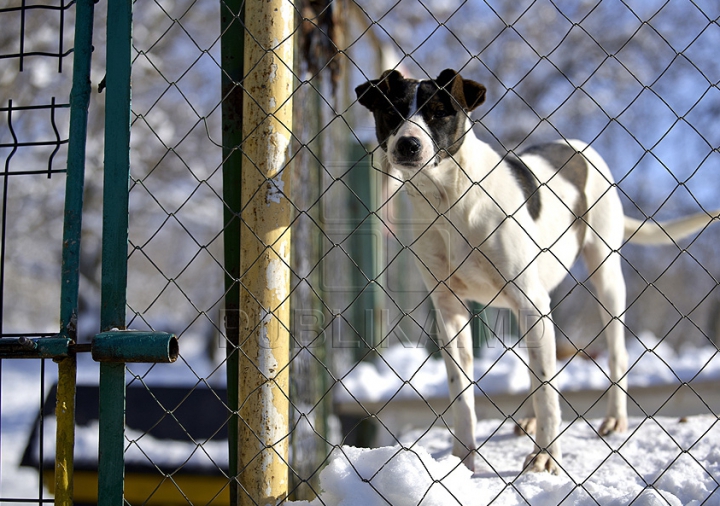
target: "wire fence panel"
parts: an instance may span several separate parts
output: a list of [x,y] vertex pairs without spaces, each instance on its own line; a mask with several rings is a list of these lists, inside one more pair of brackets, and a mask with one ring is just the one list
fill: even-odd
[[[470,252],[488,252],[453,219],[453,206],[470,205],[464,192],[441,210],[417,181],[400,178],[386,163],[375,121],[352,90],[392,69],[419,80],[434,80],[448,67],[486,87],[486,100],[471,115],[472,132],[498,154],[498,162],[544,142],[579,138],[605,159],[613,179],[602,191],[617,191],[626,214],[649,224],[703,212],[709,225],[716,205],[718,142],[713,120],[717,105],[718,68],[709,52],[719,36],[715,6],[686,2],[537,2],[316,2],[296,3],[294,80],[292,137],[285,168],[292,181],[283,187],[266,180],[279,199],[288,199],[293,207],[290,316],[283,325],[291,335],[289,399],[294,420],[289,430],[289,500],[310,500],[314,504],[560,504],[714,502],[718,485],[714,456],[718,400],[712,386],[717,377],[715,229],[710,225],[692,237],[660,247],[625,245],[615,261],[627,286],[627,304],[610,321],[605,295],[590,283],[608,261],[603,256],[590,268],[573,264],[547,303],[554,319],[543,318],[547,335],[556,334],[557,373],[545,379],[529,371],[534,350],[525,334],[546,311],[512,312],[499,293],[476,297],[486,306],[472,305],[461,278],[441,277],[426,260],[433,226],[443,220],[444,231]],[[188,2],[137,5],[134,35],[130,282],[130,326],[170,329],[181,337],[182,365],[130,367],[130,382],[152,393],[171,381],[190,395],[176,405],[156,398],[168,424],[186,427],[174,410],[187,409],[192,396],[206,395],[218,402],[216,431],[199,439],[189,427],[177,434],[188,445],[187,456],[158,466],[160,485],[148,495],[151,501],[166,488],[196,504],[181,478],[193,468],[216,477],[215,492],[198,502],[225,502],[236,479],[225,453],[226,428],[233,415],[226,396],[226,358],[235,348],[226,341],[225,291],[221,217],[233,188],[222,188],[222,163],[238,146],[223,145],[221,103],[230,97],[221,85],[220,34],[208,21],[232,14],[236,6]],[[533,452],[532,392],[543,393],[551,383],[561,408],[559,478],[521,473],[526,455]],[[448,385],[443,358],[449,350],[446,309],[437,305],[441,291],[465,314],[456,330],[471,337],[474,358],[463,390]],[[584,220],[585,232],[607,241],[590,217],[603,196],[588,197],[582,214],[563,198],[559,182],[538,181],[540,199]],[[460,437],[453,407],[466,402],[473,397],[478,419],[469,458],[474,474],[451,454]],[[628,431],[601,436],[609,396],[620,397],[628,395]],[[615,328],[628,345],[628,373],[612,373],[603,330]],[[150,452],[155,432],[131,437],[128,448],[153,464],[161,457]],[[462,166],[460,175],[480,193],[491,184]],[[242,275],[233,278],[242,291],[250,286]],[[425,209],[417,209],[418,193],[426,196]],[[516,218],[509,210],[499,226]]]
[[[170,331],[180,338],[180,359],[174,364],[127,364],[125,502],[135,504],[261,504],[243,476],[270,453],[288,461],[276,478],[288,492],[282,503],[320,505],[521,504],[718,504],[718,340],[717,179],[720,66],[714,52],[720,40],[719,9],[713,2],[657,1],[388,2],[351,0],[292,2],[291,36],[266,49],[263,57],[291,74],[291,99],[262,104],[244,78],[262,64],[241,70],[232,37],[253,36],[241,13],[244,2],[155,1],[134,3],[127,328]],[[53,301],[50,269],[58,252],[41,247],[62,208],[55,187],[67,137],[65,103],[34,98],[69,95],[54,91],[54,77],[69,51],[63,28],[73,9],[19,5],[0,10],[3,26],[24,26],[26,31],[2,36],[3,93],[0,147],[5,162],[4,249],[3,336],[31,335],[23,322],[36,322],[39,334],[53,327],[55,310],[40,305],[35,280]],[[80,341],[87,341],[99,328],[102,100],[94,97],[91,109],[81,276]],[[276,383],[289,407],[289,428],[266,439],[276,419],[261,428],[250,426],[245,402],[276,379],[247,348],[269,321],[289,336],[288,385]],[[87,491],[97,461],[96,370],[79,362],[75,502],[93,502]],[[288,134],[290,141],[267,145],[283,176],[260,174],[256,188],[240,182],[256,162],[246,145],[257,131],[242,131],[242,98],[267,112],[260,124]],[[239,247],[249,240],[281,263],[276,272],[264,265],[266,287],[282,300],[265,308],[248,273],[259,264]],[[290,252],[251,224],[269,219],[268,208],[278,201],[290,206]],[[102,79],[105,40],[95,37],[93,85]],[[239,356],[261,381],[241,398],[247,376],[237,374]],[[7,436],[3,435],[2,497],[18,496],[8,485]],[[295,45],[293,61],[283,61],[275,47],[288,41]],[[523,472],[529,454],[539,466],[559,474]],[[619,237],[622,206],[634,244]],[[274,283],[287,269],[291,278],[287,293]],[[261,304],[260,314],[237,305],[240,299]],[[42,11],[47,28],[28,28]],[[238,459],[239,433],[250,439]],[[275,112],[292,106],[292,123]],[[537,269],[542,287],[525,281]],[[259,195],[263,201],[257,209],[244,206]],[[98,3],[98,27],[108,20]],[[677,231],[698,229],[680,240]]]
[[[0,8],[0,22],[4,28],[0,40],[0,156],[2,162],[2,235],[0,247],[0,337],[4,341],[3,358],[13,357],[10,343],[26,342],[57,335],[61,292],[61,256],[63,236],[63,210],[68,152],[73,40],[76,8],[71,1],[43,1],[29,5],[24,2],[5,2]],[[46,395],[57,380],[57,368],[46,360],[4,360],[0,364],[0,502],[4,504],[49,503],[54,499],[44,488],[54,489],[53,469],[55,432]]]

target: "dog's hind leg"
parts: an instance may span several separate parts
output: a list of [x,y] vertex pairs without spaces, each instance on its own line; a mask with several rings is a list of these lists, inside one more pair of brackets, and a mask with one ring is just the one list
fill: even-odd
[[627,376],[628,358],[624,337],[624,316],[626,300],[626,291],[619,253],[612,251],[602,240],[597,238],[587,245],[583,252],[592,284],[595,286],[609,352],[609,368],[611,384],[608,393],[608,405],[606,417],[599,429],[599,434],[604,436],[614,432],[625,432],[628,426],[627,409]]
[[599,434],[604,435],[614,432],[624,432],[627,428],[627,373],[628,359],[624,339],[624,315],[626,308],[626,290],[619,251],[623,243],[625,221],[621,201],[612,181],[612,174],[603,160],[593,148],[579,146],[591,165],[586,186],[588,211],[583,218],[588,225],[582,251],[591,282],[595,287],[609,352],[609,364],[611,385],[608,392],[608,402],[607,415],[600,427]]
[[476,415],[475,411],[473,373],[473,352],[469,313],[466,305],[447,289],[438,287],[432,295],[433,302],[439,311],[442,321],[438,322],[442,338],[440,345],[443,357],[446,365],[454,430],[453,455],[458,456],[469,469],[474,470],[474,460],[476,447],[475,438]]

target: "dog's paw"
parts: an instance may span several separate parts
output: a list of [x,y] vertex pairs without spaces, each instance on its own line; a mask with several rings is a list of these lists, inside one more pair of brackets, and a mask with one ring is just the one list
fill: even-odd
[[463,459],[462,462],[468,469],[474,473],[475,473],[477,469],[475,463],[475,452],[471,452],[468,456]]
[[517,420],[514,428],[514,432],[516,436],[529,435],[534,435],[536,431],[536,418],[532,417]]
[[602,423],[598,431],[601,436],[606,436],[616,432],[619,433],[623,433],[627,431],[628,427],[628,422],[627,417],[607,417]]
[[459,458],[464,466],[474,473],[476,471],[475,460],[476,451],[469,451],[463,447],[462,449],[456,448],[453,449],[453,455]]
[[532,453],[526,457],[523,468],[523,473],[532,472],[548,472],[554,475],[559,474],[559,469],[558,462],[547,452],[543,451],[543,452]]

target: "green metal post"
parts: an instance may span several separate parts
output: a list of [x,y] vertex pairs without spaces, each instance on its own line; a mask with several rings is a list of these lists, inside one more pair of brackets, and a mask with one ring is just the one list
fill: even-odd
[[[101,298],[101,330],[125,329],[125,318],[127,271],[129,154],[130,132],[132,12],[132,0],[108,0],[107,27],[105,153],[102,271]],[[123,506],[124,465],[125,373],[125,363],[100,363],[100,374],[98,499],[100,506]]]
[[469,307],[472,315],[471,325],[473,348],[473,353],[475,358],[481,358],[485,347],[490,339],[491,339],[485,306],[475,302],[471,302]]
[[[353,287],[359,291],[350,311],[351,324],[357,334],[350,332],[352,340],[347,343],[354,348],[354,359],[359,362],[373,357],[371,349],[379,350],[389,343],[381,343],[383,336],[381,291],[375,281],[380,271],[382,242],[379,218],[369,214],[378,209],[378,183],[377,172],[373,169],[370,156],[360,144],[351,144],[349,148],[349,159],[356,165],[351,168],[348,176],[349,186],[355,194],[349,197],[348,205],[351,225],[355,229],[350,239],[350,257],[357,267],[351,268]],[[356,430],[357,444],[361,446],[371,446],[377,429],[371,419],[364,418]]]
[[76,15],[73,78],[73,84],[70,100],[71,112],[69,134],[64,220],[63,254],[62,259],[61,325],[61,337],[74,339],[76,330],[80,253],[86,141],[88,110],[91,90],[90,75],[90,65],[92,50],[94,0],[77,0]]
[[382,293],[374,281],[380,272],[382,241],[379,218],[369,213],[377,210],[379,189],[377,174],[372,166],[370,157],[360,144],[352,144],[350,148],[350,158],[356,165],[349,171],[349,186],[355,194],[350,197],[349,204],[352,227],[358,226],[351,238],[350,244],[352,261],[358,266],[353,271],[353,284],[361,291],[353,305],[352,318],[352,325],[359,334],[356,350],[356,360],[362,360],[368,356],[368,348],[386,346],[387,342],[381,345],[382,333],[381,310],[382,304],[381,297]]
[[[63,239],[60,323],[60,338],[76,342],[79,279],[80,249],[88,110],[91,90],[90,73],[94,16],[94,0],[78,0],[76,4],[76,18],[74,40],[73,84],[70,99],[70,118],[65,203]],[[73,505],[74,432],[75,422],[75,390],[77,366],[75,357],[71,352],[69,357],[59,360],[56,411],[57,430],[56,435],[55,483],[55,505]]]
[[238,484],[238,445],[237,438],[239,429],[238,398],[240,289],[238,280],[240,276],[240,230],[242,153],[239,149],[243,139],[243,91],[241,83],[244,76],[244,0],[225,0],[221,5],[221,67],[223,171],[224,231],[225,300],[225,323],[227,362],[226,367],[228,404],[231,414],[228,427],[230,494],[231,505],[235,506],[239,497]]

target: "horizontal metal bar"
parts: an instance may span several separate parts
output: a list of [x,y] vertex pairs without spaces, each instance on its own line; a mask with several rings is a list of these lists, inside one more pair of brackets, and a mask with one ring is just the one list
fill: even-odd
[[57,337],[41,338],[30,338],[22,336],[17,338],[0,338],[0,358],[30,358],[55,359],[68,357],[71,343],[71,339]]
[[37,51],[21,53],[4,54],[0,55],[0,59],[22,58],[29,57],[33,57],[37,56],[59,58],[65,58],[71,55],[73,51],[71,50],[66,50],[68,51],[55,53],[51,52],[45,52]]
[[38,502],[48,503],[49,504],[54,502],[54,498],[44,498],[40,499],[36,498],[10,498],[0,497],[0,504],[11,503],[19,503],[38,504]]
[[114,330],[98,334],[93,338],[92,347],[92,356],[95,361],[102,362],[171,363],[177,360],[179,353],[178,340],[174,334],[162,332],[150,332],[126,330]]
[[92,344],[90,343],[76,343],[71,345],[71,351],[75,353],[88,353],[92,351]]
[[34,141],[11,143],[6,143],[0,144],[0,148],[14,148],[29,147],[52,146],[58,146],[63,145],[68,143],[68,139],[63,139],[59,141],[55,140],[51,141]]
[[[67,10],[76,2],[71,2],[66,5],[61,6],[45,5],[40,4],[26,5],[14,7],[4,8],[0,9],[0,14],[8,12],[20,11],[39,10]],[[37,501],[35,498],[33,501]]]
[[0,172],[0,177],[11,176],[19,176],[36,175],[40,174],[47,175],[48,173],[53,174],[62,174],[68,171],[65,169],[53,169],[49,171],[46,169],[42,170],[24,171],[6,171]]
[[[65,109],[70,108],[70,103],[52,103],[50,104],[35,105],[25,106],[18,106],[0,107],[0,112],[9,112],[37,110]],[[1,54],[0,58],[2,58]]]

